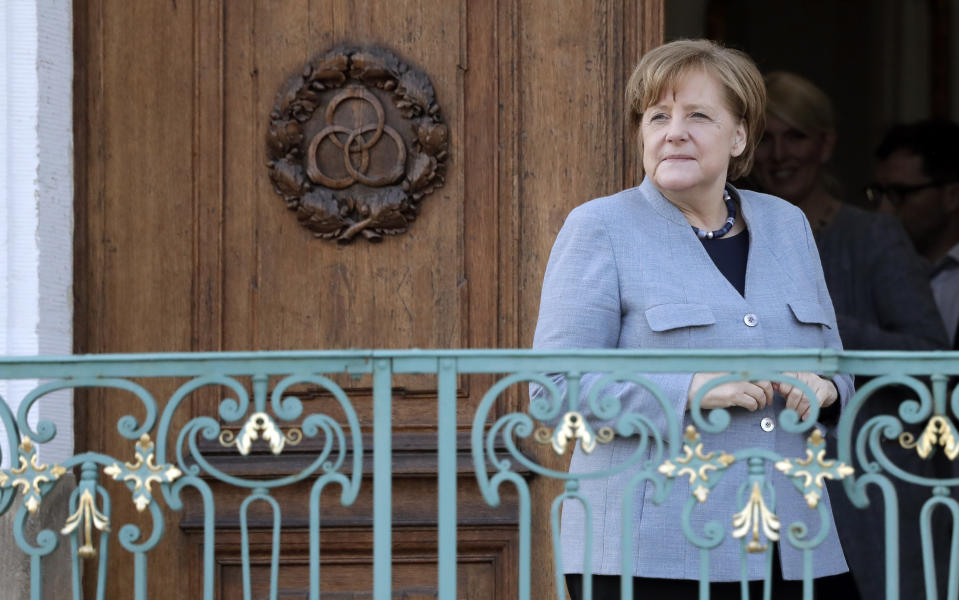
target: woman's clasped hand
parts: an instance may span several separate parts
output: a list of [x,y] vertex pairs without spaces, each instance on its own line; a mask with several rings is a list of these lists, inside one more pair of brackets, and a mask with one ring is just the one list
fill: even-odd
[[[810,400],[801,387],[787,382],[773,382],[766,379],[756,381],[729,381],[716,385],[705,392],[700,403],[702,409],[741,407],[751,412],[763,409],[772,403],[776,392],[785,400],[784,408],[794,410],[804,422],[808,418],[811,408]],[[814,373],[805,372],[784,373],[784,375],[799,380],[813,392],[820,407],[828,407],[838,399],[838,392],[833,382]],[[694,399],[704,385],[718,377],[728,375],[728,373],[706,373],[694,374],[689,390],[686,409],[691,408]]]

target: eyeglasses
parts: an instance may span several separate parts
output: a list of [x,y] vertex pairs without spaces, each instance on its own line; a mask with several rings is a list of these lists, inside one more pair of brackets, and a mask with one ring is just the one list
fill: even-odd
[[864,193],[871,206],[878,207],[883,199],[888,200],[894,207],[898,207],[902,205],[907,201],[909,197],[918,192],[926,189],[945,185],[945,182],[932,181],[921,184],[911,185],[890,185],[886,186],[876,183],[871,184],[865,187]]

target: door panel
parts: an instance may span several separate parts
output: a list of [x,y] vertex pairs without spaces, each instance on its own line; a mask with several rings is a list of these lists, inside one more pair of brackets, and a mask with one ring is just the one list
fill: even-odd
[[[634,183],[635,158],[625,127],[622,94],[626,74],[642,50],[661,40],[662,1],[622,0],[567,4],[558,12],[554,0],[334,1],[300,0],[135,2],[96,0],[75,4],[76,202],[76,350],[86,352],[387,348],[524,347],[531,343],[543,270],[554,237],[571,207]],[[313,57],[343,43],[385,46],[429,76],[450,134],[450,161],[444,185],[423,200],[420,214],[407,233],[344,245],[312,236],[274,191],[267,166],[266,135],[277,91]],[[396,521],[417,545],[396,552],[398,588],[426,593],[435,580],[435,513],[419,514],[435,482],[435,379],[407,375],[396,379],[394,418],[398,476],[394,493]],[[461,532],[461,585],[477,594],[490,571],[515,572],[515,504],[498,512],[485,509],[468,473],[463,473],[460,516],[472,523]],[[196,530],[198,499],[189,499],[183,514],[165,513],[170,523],[161,546],[150,555],[150,593],[196,598],[197,582],[164,575],[176,571],[200,575]],[[78,447],[129,460],[133,445],[115,434],[117,419],[130,411],[129,399],[106,393],[77,394]],[[232,598],[237,580],[236,549],[219,543],[237,535],[235,499],[224,485],[218,507],[218,555],[221,597]],[[366,593],[371,587],[369,543],[346,558],[330,553],[330,591]],[[324,524],[324,539],[368,538],[371,496],[361,496],[353,512],[339,507]],[[458,421],[464,433],[492,377],[460,378]],[[370,380],[340,377],[367,433],[372,420]],[[284,533],[284,565],[294,582],[306,569],[296,540],[305,530],[294,522]],[[131,588],[132,561],[115,549],[109,598]],[[324,410],[332,401],[322,389],[297,389],[307,411]],[[534,590],[552,585],[549,552],[536,554]],[[218,393],[196,394],[187,413],[217,415]],[[546,510],[533,512],[534,548],[549,547]],[[115,502],[113,522],[150,526],[125,502]],[[548,506],[556,485],[530,478],[536,506]],[[515,389],[499,408],[500,415],[522,405],[523,396]],[[488,597],[510,597],[515,586],[494,584]],[[159,398],[168,397],[174,387],[152,388]]]

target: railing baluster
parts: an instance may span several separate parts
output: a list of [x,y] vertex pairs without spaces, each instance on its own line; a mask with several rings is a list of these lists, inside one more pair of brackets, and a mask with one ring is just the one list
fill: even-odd
[[309,572],[310,577],[309,600],[320,600],[321,571],[320,554],[320,544],[321,526],[319,504],[320,506],[320,491],[315,484],[310,492],[309,509]]
[[[71,580],[72,596],[73,600],[83,600],[83,594],[81,576],[82,565],[78,550],[79,550],[78,535],[71,535],[69,540],[71,551]],[[78,509],[79,488],[73,491],[68,502],[69,512],[71,515]],[[85,463],[82,477],[86,478],[92,473],[95,478],[95,464],[91,468]]]
[[529,594],[531,589],[530,575],[531,541],[530,523],[531,519],[531,506],[529,490],[523,479],[513,479],[517,484],[519,507],[519,572],[518,580],[520,600],[529,600],[533,597]]
[[701,548],[700,551],[699,600],[709,600],[710,596],[709,583],[709,570],[710,548]]
[[203,600],[213,600],[215,578],[214,574],[215,556],[215,535],[214,516],[215,512],[213,495],[208,486],[196,487],[201,495],[204,508],[203,515],[204,522],[203,529]]
[[135,600],[146,600],[147,596],[147,572],[146,553],[141,551],[134,553]]
[[456,363],[454,359],[446,358],[439,360],[438,389],[438,536],[438,556],[439,600],[452,600],[456,599],[457,539],[457,475],[456,418],[457,411],[456,400]]
[[41,600],[43,596],[42,591],[43,578],[42,573],[42,559],[54,551],[58,542],[56,535],[53,531],[45,529],[39,532],[36,537],[37,545],[30,544],[26,538],[25,526],[28,518],[28,506],[22,505],[18,510],[13,523],[15,540],[20,549],[30,555],[30,572],[31,600]]
[[779,548],[773,547],[766,554],[765,576],[763,588],[763,600],[772,600],[772,581],[773,577],[772,573],[773,565],[773,553],[779,551]]
[[250,570],[251,566],[250,559],[249,536],[247,514],[249,504],[256,498],[251,494],[242,503],[240,509],[241,549],[241,563],[243,595],[244,600],[252,600],[252,592],[250,576]]
[[803,594],[804,600],[813,600],[813,551],[810,549],[803,549]]
[[374,600],[390,600],[392,593],[392,549],[391,544],[392,512],[392,384],[391,361],[387,359],[374,359],[373,388],[374,412],[373,420],[374,452],[373,494],[374,500]]
[[32,554],[30,559],[31,569],[31,600],[41,600],[43,596],[42,591],[41,562],[41,557],[36,554]]
[[[108,577],[108,571],[110,551],[109,549],[110,535],[110,531],[108,530],[101,533],[100,541],[99,562],[97,569],[97,587],[96,600],[105,600]],[[110,497],[106,490],[102,486],[98,485],[97,490],[97,495],[101,500],[103,509],[103,513],[106,517],[108,522],[112,515],[112,502]]]
[[280,556],[281,534],[281,524],[282,516],[280,504],[273,497],[267,496],[269,502],[273,508],[274,512],[274,517],[272,537],[271,560],[270,583],[270,600],[278,600]]

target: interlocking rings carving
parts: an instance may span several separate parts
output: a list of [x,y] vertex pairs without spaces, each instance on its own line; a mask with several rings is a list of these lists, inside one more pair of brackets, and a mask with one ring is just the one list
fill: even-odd
[[300,74],[289,79],[278,94],[271,116],[267,137],[269,174],[275,190],[297,214],[298,221],[317,237],[347,243],[361,235],[371,241],[380,241],[384,235],[404,233],[418,214],[422,199],[444,184],[449,157],[448,128],[444,122],[428,77],[383,48],[338,47],[310,61]]
[[[379,187],[393,183],[402,177],[405,171],[406,153],[404,141],[395,129],[386,124],[384,110],[381,103],[374,95],[364,88],[356,86],[350,86],[333,98],[328,105],[325,118],[326,126],[315,135],[310,143],[306,159],[308,177],[313,181],[334,189],[342,189],[358,182],[373,187]],[[352,98],[362,99],[374,108],[376,115],[376,123],[356,123],[352,129],[336,124],[334,119],[337,108],[346,100]],[[368,176],[367,171],[370,160],[369,150],[378,144],[383,138],[384,132],[391,138],[396,147],[396,159],[391,170],[377,177]],[[348,176],[337,179],[330,177],[323,173],[316,157],[319,145],[327,140],[343,151],[344,166]],[[353,153],[361,154],[361,161],[359,165],[353,165]],[[339,135],[345,135],[344,139],[340,139]],[[372,134],[366,139],[366,134]]]

